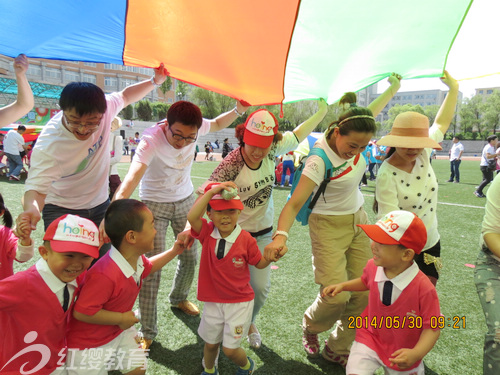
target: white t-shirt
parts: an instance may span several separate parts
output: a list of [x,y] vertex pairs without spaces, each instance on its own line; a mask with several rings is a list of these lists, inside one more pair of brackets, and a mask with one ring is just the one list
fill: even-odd
[[[406,172],[393,166],[387,160],[382,164],[377,175],[376,188],[376,198],[378,202],[378,218],[394,210],[404,210],[415,213],[423,222],[427,230],[427,242],[424,248],[426,250],[432,247],[439,241],[440,237],[438,231],[437,215],[438,183],[430,162],[430,158],[431,148],[425,148],[417,159],[411,173]],[[443,139],[443,134],[435,124],[429,130],[429,137],[440,143]]]
[[297,138],[293,132],[285,132],[281,141],[272,147],[268,155],[262,161],[260,166],[256,169],[251,169],[245,162],[241,153],[241,148],[239,147],[228,154],[214,171],[210,177],[197,191],[202,194],[206,185],[211,182],[216,182],[233,181],[238,187],[238,193],[244,206],[238,221],[239,225],[246,231],[253,233],[272,227],[274,218],[274,208],[272,196],[272,190],[275,179],[275,164],[274,160],[276,155],[284,154],[296,148],[298,144]]
[[481,159],[480,166],[488,166],[488,164],[489,160],[493,160],[494,159],[489,159],[487,158],[487,154],[495,154],[495,147],[488,143],[488,144],[485,145],[483,149]]
[[[356,213],[364,203],[364,199],[358,187],[366,168],[366,163],[363,157],[360,156],[356,164],[354,164],[356,157],[346,160],[339,157],[330,147],[327,142],[325,135],[322,135],[315,144],[314,147],[318,147],[324,150],[334,168],[338,167],[347,162],[344,166],[336,171],[332,177],[338,176],[345,172],[342,176],[329,182],[326,188],[324,196],[320,196],[311,213],[326,215],[344,215]],[[315,155],[311,155],[307,160],[302,174],[309,178],[318,185],[312,193],[315,194],[325,175],[325,164],[320,156]]]
[[460,153],[464,151],[464,147],[461,142],[456,142],[458,143],[453,143],[452,147],[450,151],[450,161],[457,160],[460,154]]
[[18,133],[17,130],[9,130],[9,131],[6,136],[3,143],[4,147],[4,152],[7,153],[14,155],[20,155],[20,150],[24,150],[23,145],[25,144],[24,139],[21,134]]
[[118,175],[118,163],[120,162],[122,155],[122,145],[123,139],[121,136],[111,133],[109,140],[110,154],[111,155],[110,162],[110,170],[109,175]]
[[48,194],[44,202],[71,209],[89,209],[104,203],[108,198],[108,180],[110,160],[109,138],[111,122],[123,107],[123,98],[118,92],[106,96],[107,107],[98,130],[92,134],[90,138],[83,141],[76,139],[74,135],[62,125],[62,111],[57,114],[44,126],[36,143],[31,159],[31,165],[25,185],[25,191],[34,190],[42,194]]
[[[148,165],[148,167],[140,183],[139,190],[139,195],[142,200],[146,200],[163,203],[176,202],[186,198],[193,193],[193,186],[191,181],[190,174],[196,147],[196,143],[191,143],[180,149],[175,149],[168,141],[165,134],[165,124],[161,123],[145,130],[138,146],[133,160]],[[210,120],[203,119],[202,125],[198,131],[198,137],[206,134],[210,132]]]

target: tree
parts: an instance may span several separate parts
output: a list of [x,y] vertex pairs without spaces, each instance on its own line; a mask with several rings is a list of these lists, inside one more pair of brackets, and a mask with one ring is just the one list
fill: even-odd
[[142,100],[138,102],[137,102],[135,106],[135,107],[139,120],[146,121],[151,121],[152,117],[152,108],[150,102],[147,100]]
[[500,93],[498,90],[494,90],[493,93],[486,98],[483,109],[484,110],[483,115],[484,121],[482,129],[482,133],[486,133],[486,134],[491,132],[495,134],[500,122]]
[[[226,112],[234,108],[235,104],[235,99],[230,97],[207,90],[199,87],[195,87],[190,94],[190,98],[192,102],[198,105],[203,115],[203,117],[212,119],[216,117],[222,113]],[[237,119],[234,123],[240,123],[242,119]],[[231,126],[236,125],[232,124]]]
[[133,118],[133,106],[131,105],[129,105],[122,109],[122,110],[119,115],[124,119],[128,120],[132,120]]
[[167,76],[166,80],[161,84],[159,88],[162,93],[163,93],[164,97],[165,100],[166,98],[166,93],[170,91],[172,87],[172,80],[170,76]]
[[182,81],[177,80],[176,92],[176,96],[177,100],[186,100],[186,98],[188,90],[188,84]]
[[169,108],[170,108],[170,105],[160,102],[156,102],[152,104],[152,111],[154,119],[158,121],[163,119],[165,118]]
[[458,113],[461,119],[460,124],[460,129],[463,134],[477,130],[481,130],[481,120],[484,104],[480,95],[476,95],[471,98],[466,98],[459,106]]

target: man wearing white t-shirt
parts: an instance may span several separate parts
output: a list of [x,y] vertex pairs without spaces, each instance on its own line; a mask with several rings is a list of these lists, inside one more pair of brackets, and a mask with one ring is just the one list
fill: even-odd
[[99,225],[109,204],[108,189],[108,180],[110,159],[109,139],[112,119],[126,106],[139,100],[166,80],[166,72],[162,63],[150,79],[128,86],[124,90],[107,95],[97,86],[90,83],[80,82],[72,82],[64,87],[58,104],[62,110],[51,119],[44,127],[33,150],[30,171],[25,184],[25,192],[23,200],[24,211],[17,219],[18,223],[24,219],[30,219],[33,230],[40,219],[42,209],[45,228],[55,219],[65,214],[72,214],[87,218]]
[[[180,255],[172,288],[169,298],[172,306],[180,309],[188,315],[199,315],[199,308],[187,299],[194,276],[197,256],[196,246],[187,225],[187,215],[195,200],[190,174],[194,158],[197,138],[208,133],[224,129],[245,112],[249,108],[238,102],[234,109],[219,116],[212,120],[203,119],[199,107],[183,100],[173,104],[167,113],[167,118],[154,126],[144,131],[129,170],[113,199],[129,198],[139,183],[139,196],[153,213],[157,232],[153,251],[145,255],[149,257],[164,251],[166,231],[170,224],[175,236],[183,241],[191,250]],[[161,274],[160,270],[146,278],[138,298],[141,315],[141,346],[147,350],[157,334],[157,295]]]
[[8,132],[6,136],[3,144],[4,148],[4,152],[8,161],[9,171],[7,175],[10,180],[20,181],[20,173],[23,167],[23,163],[22,158],[20,154],[20,150],[26,150],[27,148],[22,134],[26,131],[26,127],[20,124],[16,130],[13,129]]
[[446,182],[454,182],[454,178],[456,183],[460,183],[460,175],[459,168],[461,161],[461,157],[464,151],[464,147],[460,141],[459,136],[453,136],[453,143],[452,147],[450,151],[450,164],[451,172],[450,179]]

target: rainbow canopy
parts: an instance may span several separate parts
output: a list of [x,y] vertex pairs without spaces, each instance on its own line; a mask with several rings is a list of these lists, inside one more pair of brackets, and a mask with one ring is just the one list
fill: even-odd
[[138,66],[155,67],[163,61],[172,77],[255,104],[268,104],[323,97],[331,104],[346,91],[356,91],[380,80],[395,71],[405,78],[436,77],[446,68],[458,79],[499,73],[497,41],[500,33],[497,25],[500,6],[499,0],[359,0],[355,1],[337,0],[103,0],[0,0],[0,53],[13,57],[24,52],[28,57],[110,63]]

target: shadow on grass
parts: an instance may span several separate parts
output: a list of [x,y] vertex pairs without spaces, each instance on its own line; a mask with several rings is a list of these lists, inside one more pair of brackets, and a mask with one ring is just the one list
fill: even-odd
[[295,375],[324,374],[341,375],[345,374],[345,370],[340,366],[330,363],[322,358],[308,360],[311,365],[294,360],[285,360],[268,347],[266,345],[262,345],[260,349],[253,351],[249,350],[249,356],[253,356],[252,351],[264,363],[255,369],[254,374],[297,374]]

